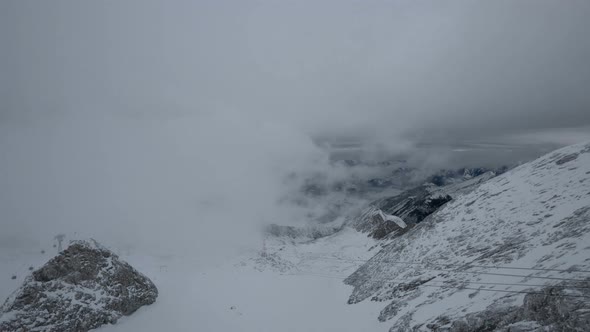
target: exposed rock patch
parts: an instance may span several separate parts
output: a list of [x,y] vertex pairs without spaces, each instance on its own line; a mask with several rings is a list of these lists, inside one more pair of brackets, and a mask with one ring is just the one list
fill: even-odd
[[556,163],[557,165],[561,165],[574,160],[577,159],[577,158],[579,154],[577,153],[571,153],[573,154],[569,154],[557,160]]

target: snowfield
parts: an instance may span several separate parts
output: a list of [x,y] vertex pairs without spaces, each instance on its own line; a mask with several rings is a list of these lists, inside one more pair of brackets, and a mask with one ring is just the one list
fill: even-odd
[[[297,242],[287,238],[268,239],[266,244],[268,253],[264,258],[259,251],[252,251],[213,266],[187,257],[162,257],[120,254],[121,258],[149,277],[160,290],[156,303],[141,308],[131,316],[121,318],[116,325],[107,325],[96,330],[102,332],[171,331],[238,331],[387,331],[388,326],[374,319],[380,310],[378,303],[368,303],[357,306],[348,305],[347,300],[352,289],[339,279],[325,278],[322,274],[349,274],[359,266],[361,262],[342,262],[337,258],[368,259],[373,253],[368,250],[375,245],[374,241],[351,229],[347,228],[335,236],[309,241]],[[2,256],[0,263],[0,296],[6,298],[22,281],[27,274],[29,265],[41,266],[50,255],[32,252],[27,254],[15,254]],[[11,270],[18,273],[18,280],[11,280]],[[333,261],[316,257],[332,256]],[[279,252],[285,256],[281,258],[273,252]],[[289,269],[280,269],[285,264]]]
[[[125,331],[194,331],[196,327],[205,331],[387,331],[388,326],[376,320],[375,315],[380,311],[377,303],[367,303],[360,306],[349,306],[347,302],[351,289],[340,280],[322,277],[322,274],[349,273],[358,267],[360,263],[343,262],[339,260],[315,259],[316,256],[332,255],[336,258],[368,258],[370,249],[375,242],[350,229],[346,229],[336,236],[300,243],[284,238],[267,239],[267,253],[264,258],[260,252],[250,252],[241,257],[216,266],[199,266],[190,262],[190,258],[160,260],[137,257],[127,257],[128,262],[144,271],[159,287],[160,295],[155,304],[141,309],[135,314],[122,320],[116,325],[104,327],[98,330],[106,332]],[[272,254],[278,251],[282,256]]]

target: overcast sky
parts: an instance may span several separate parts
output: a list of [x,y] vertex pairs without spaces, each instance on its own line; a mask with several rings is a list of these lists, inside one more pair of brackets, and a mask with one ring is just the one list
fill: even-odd
[[298,218],[273,203],[285,193],[284,175],[290,172],[326,170],[326,157],[313,143],[317,138],[355,137],[381,144],[385,150],[404,150],[423,143],[508,142],[514,141],[568,144],[588,138],[590,115],[590,0],[402,1],[158,1],[144,0],[122,1],[1,0],[0,5],[0,180],[0,243],[26,237],[51,238],[52,232],[83,231],[100,238],[134,239],[148,244],[170,242],[206,246],[216,239],[210,232],[227,235],[227,223],[232,221],[233,242],[240,242],[250,226]]
[[501,131],[590,125],[590,3],[584,0],[412,1],[14,1],[7,0],[0,4],[2,38],[1,119],[20,118],[28,114],[72,112],[108,112],[164,116],[178,116],[189,113],[232,112],[246,113],[249,117],[288,123],[313,134],[378,131],[426,135],[433,131],[451,135],[479,135]]

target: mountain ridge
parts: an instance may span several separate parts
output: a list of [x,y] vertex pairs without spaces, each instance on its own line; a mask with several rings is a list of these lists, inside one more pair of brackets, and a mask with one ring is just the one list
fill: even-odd
[[[387,302],[378,319],[384,322],[396,317],[396,322],[390,331],[431,331],[426,326],[435,322],[439,316],[449,317],[447,327],[451,327],[453,319],[460,319],[468,314],[489,310],[491,305],[501,298],[511,305],[522,302],[524,294],[506,293],[501,291],[535,289],[529,286],[532,279],[537,284],[551,286],[551,277],[559,278],[560,272],[540,270],[514,277],[494,275],[507,270],[489,268],[475,270],[469,265],[545,268],[571,270],[567,277],[584,277],[583,273],[575,273],[576,269],[590,270],[590,247],[584,244],[590,241],[590,143],[583,143],[560,149],[489,180],[474,190],[451,201],[412,229],[389,243],[367,262],[345,279],[345,283],[354,287],[348,303],[357,303],[368,299]],[[472,292],[460,289],[471,282],[512,283],[525,286],[495,286],[496,292],[486,290]],[[400,285],[413,282],[416,286],[400,290]],[[440,287],[425,287],[437,282]],[[403,265],[394,262],[418,263]],[[445,325],[437,324],[442,331]],[[440,266],[452,266],[444,270]],[[404,280],[403,284],[394,280]]]

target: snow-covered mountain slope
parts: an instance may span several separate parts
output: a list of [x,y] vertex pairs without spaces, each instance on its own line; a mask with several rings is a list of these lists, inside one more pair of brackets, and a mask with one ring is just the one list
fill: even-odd
[[[355,288],[348,302],[356,303],[369,299],[383,302],[385,306],[378,317],[382,321],[392,320],[392,331],[419,331],[446,330],[453,322],[471,313],[520,305],[527,292],[541,291],[546,286],[562,282],[561,287],[572,285],[573,280],[584,280],[590,276],[590,143],[563,148],[487,181],[476,189],[453,200],[408,232],[396,238],[344,281]],[[574,285],[567,294],[583,294]],[[550,323],[535,322],[539,326]]]

